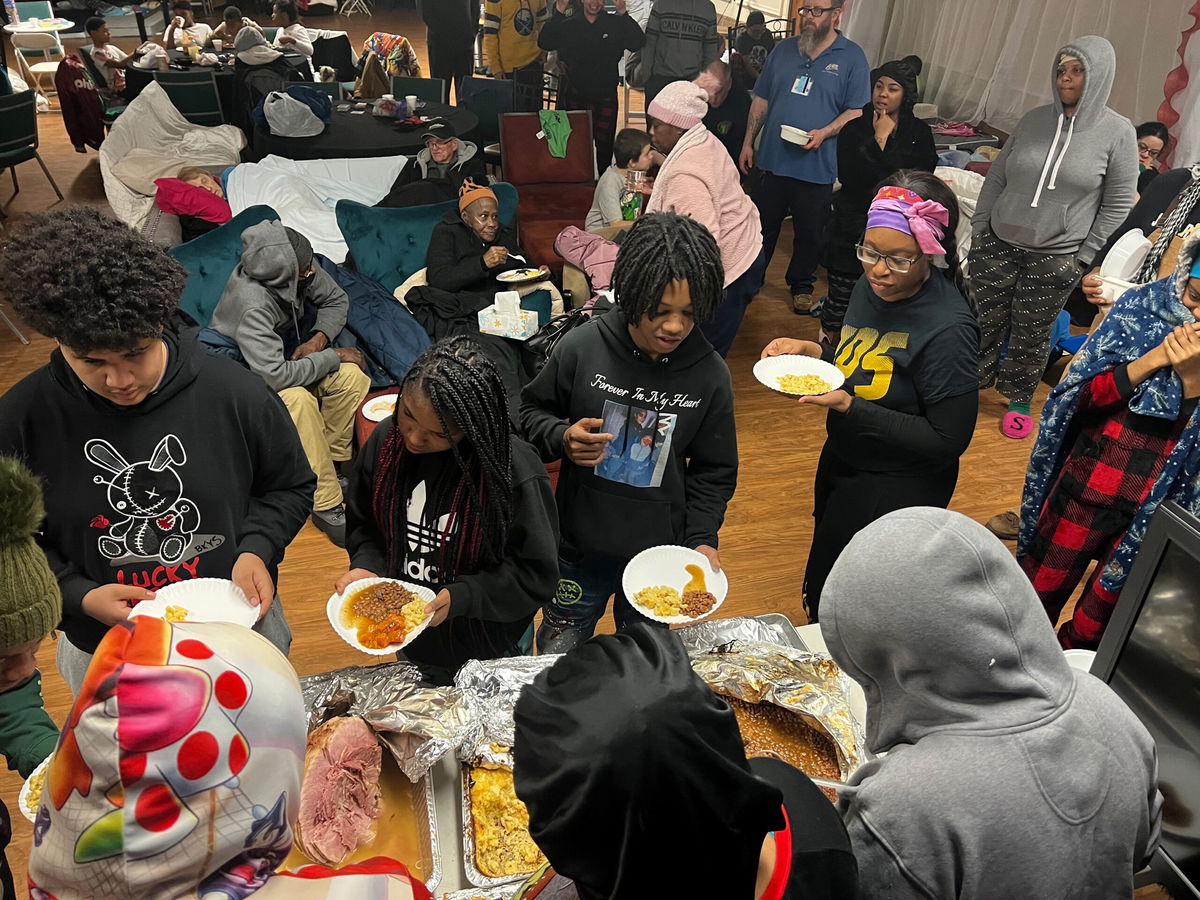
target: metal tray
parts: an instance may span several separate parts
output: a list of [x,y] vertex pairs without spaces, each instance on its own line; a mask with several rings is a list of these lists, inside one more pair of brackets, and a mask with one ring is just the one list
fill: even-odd
[[495,888],[524,880],[534,871],[499,877],[491,877],[482,873],[476,866],[473,823],[470,805],[469,783],[470,777],[470,764],[464,763],[460,766],[461,774],[461,814],[463,842],[462,846],[463,852],[462,863],[467,882],[474,886],[481,888]]
[[424,880],[431,893],[435,892],[442,876],[441,867],[441,854],[438,842],[438,834],[433,779],[433,775],[431,771],[422,779],[424,802],[416,801],[416,813],[421,842],[421,850],[423,869],[429,873]]
[[807,653],[809,649],[792,622],[783,613],[768,613],[754,617],[760,621],[777,630],[783,639],[781,643]]

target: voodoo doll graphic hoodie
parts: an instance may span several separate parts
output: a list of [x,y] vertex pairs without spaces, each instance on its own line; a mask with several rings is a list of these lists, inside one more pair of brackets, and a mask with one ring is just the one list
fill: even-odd
[[82,611],[82,597],[97,586],[119,582],[155,590],[175,582],[204,577],[229,578],[239,554],[249,552],[261,558],[274,578],[285,549],[311,511],[315,479],[283,403],[258,378],[230,360],[206,355],[193,340],[166,335],[170,359],[159,387],[139,405],[120,407],[90,391],[74,374],[57,349],[46,366],[27,376],[0,399],[0,453],[19,457],[44,481],[46,513],[42,544],[64,594],[62,630],[77,649],[92,653],[108,627]]

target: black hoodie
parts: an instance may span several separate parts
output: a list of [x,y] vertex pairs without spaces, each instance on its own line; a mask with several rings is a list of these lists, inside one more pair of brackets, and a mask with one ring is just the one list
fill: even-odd
[[170,358],[160,386],[143,403],[121,408],[90,391],[74,374],[57,349],[46,366],[26,377],[0,398],[0,453],[20,457],[44,480],[47,517],[42,543],[63,593],[63,630],[76,648],[92,653],[108,627],[84,613],[80,603],[87,592],[103,584],[126,583],[153,590],[174,582],[203,577],[229,578],[238,555],[249,552],[264,560],[274,580],[285,549],[311,512],[315,478],[283,402],[257,377],[230,360],[206,355],[194,341],[166,336]]
[[[717,546],[717,535],[736,485],[738,462],[731,380],[727,366],[696,327],[673,353],[653,361],[635,346],[623,316],[616,311],[569,332],[540,373],[522,392],[521,427],[545,461],[564,458],[557,494],[563,543],[577,552],[627,558],[653,545]],[[576,466],[563,456],[563,436],[569,424],[587,417],[605,419],[605,432],[616,433],[607,458],[596,468]],[[647,445],[643,434],[652,421],[654,432]]]

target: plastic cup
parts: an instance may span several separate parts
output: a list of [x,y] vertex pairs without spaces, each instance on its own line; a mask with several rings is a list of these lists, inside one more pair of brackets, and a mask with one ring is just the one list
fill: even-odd
[[418,107],[418,97],[415,95],[406,95],[405,102],[409,116],[416,115]]
[[40,26],[40,18],[35,17],[28,19],[28,25],[35,28]]
[[223,49],[223,40],[213,40],[213,46],[215,53],[221,53]]

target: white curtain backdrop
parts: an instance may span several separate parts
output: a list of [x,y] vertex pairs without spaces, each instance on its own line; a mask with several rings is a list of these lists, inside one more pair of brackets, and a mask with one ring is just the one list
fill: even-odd
[[1051,101],[1051,74],[1055,51],[1073,38],[1093,33],[1108,38],[1117,52],[1117,73],[1108,105],[1137,124],[1155,119],[1163,97],[1164,78],[1178,63],[1177,49],[1181,33],[1194,23],[1190,10],[1195,0],[1009,0],[1000,4],[992,0],[850,0],[842,25],[843,33],[863,46],[872,65],[911,54],[923,58],[927,101],[937,104],[942,118],[986,123],[1000,130],[1010,132],[1025,111]]

